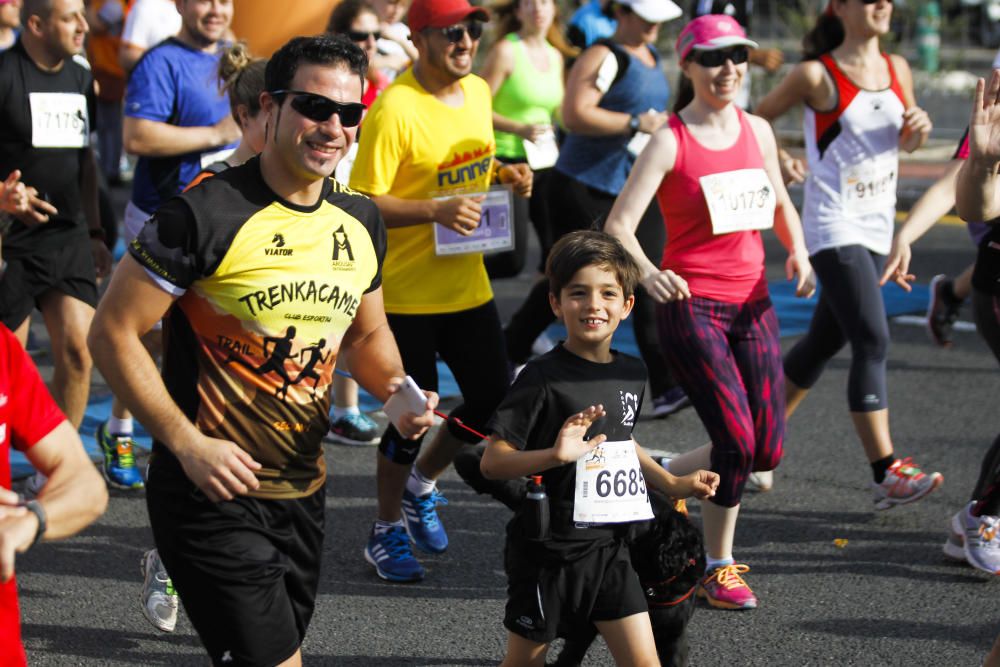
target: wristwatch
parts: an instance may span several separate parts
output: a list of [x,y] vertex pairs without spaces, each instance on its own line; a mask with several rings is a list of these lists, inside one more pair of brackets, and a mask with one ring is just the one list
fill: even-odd
[[47,528],[47,521],[44,509],[38,500],[33,499],[26,502],[23,506],[37,517],[38,521],[38,527],[34,538],[30,546],[34,546],[42,537],[45,533]]
[[629,124],[629,128],[630,134],[634,135],[639,131],[640,125],[640,120],[638,114],[633,114],[630,119]]

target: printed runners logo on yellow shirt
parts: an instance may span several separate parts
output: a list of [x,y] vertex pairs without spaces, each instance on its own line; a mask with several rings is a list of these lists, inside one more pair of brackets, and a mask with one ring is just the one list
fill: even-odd
[[488,186],[496,144],[491,143],[484,147],[466,151],[461,154],[455,153],[453,159],[438,166],[437,183],[439,189],[456,190],[461,191],[475,184],[481,187],[484,181]]

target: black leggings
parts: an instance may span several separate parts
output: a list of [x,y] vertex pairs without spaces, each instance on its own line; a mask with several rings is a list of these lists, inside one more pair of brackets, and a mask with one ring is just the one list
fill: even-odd
[[[977,515],[1000,515],[1000,436],[997,436],[982,462],[980,475],[971,498],[977,504],[974,511]],[[974,288],[972,292],[972,301],[977,329],[1000,363],[1000,297],[982,291]]]
[[[387,314],[388,322],[397,342],[405,369],[421,388],[438,391],[437,355],[445,362],[453,374],[461,392],[464,402],[449,413],[480,433],[507,392],[510,378],[500,321],[495,302],[491,300],[482,306],[454,313],[415,315]],[[422,440],[407,440],[390,424],[383,434],[380,449],[385,456],[396,463],[412,463],[416,458]],[[449,420],[446,425],[453,437],[473,445],[481,439]]]
[[[616,196],[590,187],[573,178],[553,169],[547,187],[553,243],[567,233],[583,229],[601,229],[615,201]],[[548,301],[548,280],[543,278],[534,285],[526,300],[512,318],[505,331],[508,353],[512,362],[516,364],[524,363],[530,356],[532,343],[555,319]],[[659,396],[676,384],[671,377],[659,347],[654,300],[640,287],[637,291],[633,315],[633,325],[639,350],[648,370],[653,398]],[[666,238],[666,233],[658,205],[655,199],[646,210],[636,232],[639,241],[649,260],[659,267]]]
[[[531,198],[513,196],[513,214],[515,248],[509,251],[485,255],[484,262],[490,279],[498,279],[518,276],[525,267],[528,243],[528,226],[529,220],[536,233],[541,247],[541,257],[539,271],[544,272],[544,265],[553,241],[547,197],[548,181],[553,170],[545,169],[534,172]],[[524,161],[500,157],[500,161],[510,164]]]
[[858,244],[820,251],[809,258],[821,285],[819,300],[806,335],[795,344],[785,357],[784,370],[786,377],[799,387],[810,389],[819,378],[826,364],[846,343],[850,342],[852,353],[847,392],[850,412],[871,412],[887,408],[886,366],[889,343],[889,330],[879,280],[885,259]]

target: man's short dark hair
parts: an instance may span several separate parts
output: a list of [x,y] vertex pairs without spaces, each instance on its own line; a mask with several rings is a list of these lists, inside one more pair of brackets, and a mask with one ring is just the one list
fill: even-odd
[[616,238],[604,232],[589,230],[581,230],[566,234],[555,243],[551,250],[546,263],[546,274],[549,280],[550,292],[558,298],[562,290],[579,270],[588,266],[597,266],[614,273],[626,298],[633,295],[639,282],[640,270],[634,259]]
[[51,15],[53,8],[53,0],[24,0],[20,12],[20,17],[22,26],[26,26],[29,18],[34,15],[38,15],[41,19],[46,19]]
[[363,50],[344,36],[320,35],[308,37],[295,37],[280,48],[269,60],[265,72],[265,85],[267,91],[285,90],[291,88],[291,83],[299,66],[305,64],[342,66],[357,74],[361,80],[363,87],[369,63]]

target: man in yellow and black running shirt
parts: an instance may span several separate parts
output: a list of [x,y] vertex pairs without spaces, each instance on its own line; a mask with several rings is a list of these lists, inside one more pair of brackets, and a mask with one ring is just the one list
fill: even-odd
[[[367,115],[350,186],[372,196],[388,226],[388,249],[384,273],[385,308],[407,370],[421,387],[437,390],[436,355],[450,366],[465,402],[451,414],[481,432],[508,388],[509,373],[500,321],[481,253],[437,255],[435,236],[444,228],[466,237],[481,224],[483,194],[496,178],[512,184],[517,194],[530,196],[531,173],[524,165],[496,167],[492,122],[491,93],[486,81],[469,73],[488,12],[463,0],[414,0],[408,18],[419,60],[380,95]],[[449,420],[417,460],[420,443],[403,438],[392,425],[383,433],[377,457],[378,515],[364,553],[381,578],[391,581],[421,580],[425,573],[410,549],[410,538],[422,550],[437,554],[447,549],[448,539],[435,508],[445,500],[434,484],[463,443],[475,444],[480,438]]]
[[[321,442],[328,429],[328,390],[341,349],[356,380],[377,398],[385,401],[405,373],[385,317],[381,287],[385,228],[375,204],[328,178],[353,142],[364,107],[360,102],[367,61],[361,49],[342,37],[293,38],[267,64],[261,107],[269,129],[262,155],[230,169],[166,202],[143,227],[117,271],[96,316],[90,339],[96,361],[112,387],[155,437],[146,494],[155,543],[187,612],[214,664],[301,664],[300,646],[313,611],[322,554],[325,468]],[[138,338],[165,314],[163,381]],[[436,397],[430,393],[424,415],[407,414],[396,424],[405,437],[419,437],[431,423]]]

